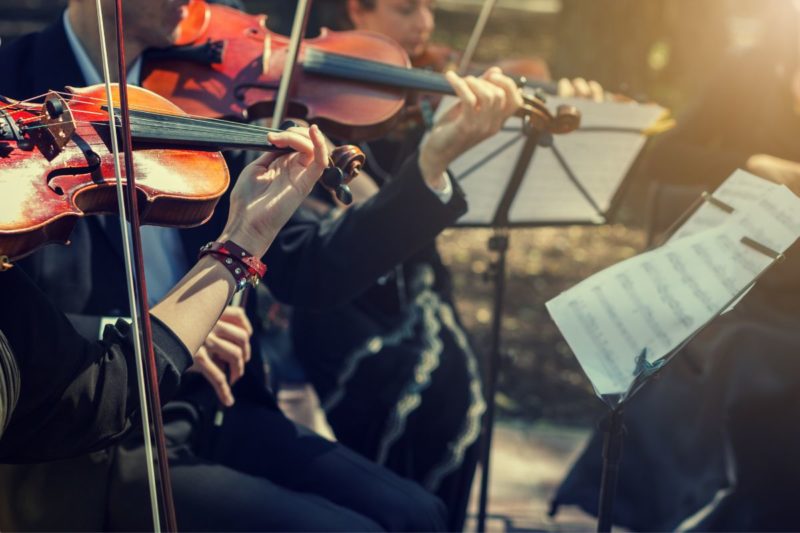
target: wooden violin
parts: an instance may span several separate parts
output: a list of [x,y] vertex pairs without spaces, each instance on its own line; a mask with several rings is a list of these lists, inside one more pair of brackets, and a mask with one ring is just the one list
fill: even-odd
[[[267,30],[264,15],[252,15],[221,5],[209,5],[203,0],[193,0],[189,5],[190,15],[181,24],[181,46],[149,53],[143,69],[143,86],[167,98],[192,114],[217,118],[250,120],[271,117],[287,50],[288,38]],[[338,138],[362,140],[380,137],[391,127],[403,108],[409,90],[448,94],[455,94],[442,73],[413,68],[405,50],[390,38],[377,33],[358,30],[339,32],[323,29],[320,36],[302,43],[290,97],[288,115],[307,119]],[[539,99],[525,94],[525,103],[518,113],[535,128],[544,121],[552,122],[549,112]],[[557,126],[552,131],[561,133],[574,130],[579,122],[579,113],[573,108],[564,108],[556,113]]]
[[[18,259],[49,242],[66,242],[77,219],[84,215],[117,212],[113,156],[111,151],[107,108],[103,86],[99,85],[63,93],[49,92],[42,103],[20,102],[0,99],[0,235],[0,254],[6,261]],[[231,181],[220,149],[246,149],[285,152],[267,142],[268,128],[190,116],[174,104],[147,90],[130,86],[130,124],[135,153],[134,164],[142,223],[180,227],[196,226],[207,220]],[[360,170],[365,158],[358,148],[347,146],[336,149],[320,182],[346,201],[349,191],[345,186]]]

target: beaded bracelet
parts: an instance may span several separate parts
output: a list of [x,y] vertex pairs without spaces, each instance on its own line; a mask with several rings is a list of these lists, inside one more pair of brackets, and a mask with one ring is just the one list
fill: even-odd
[[236,290],[242,290],[248,283],[255,288],[267,271],[267,266],[257,258],[252,255],[232,241],[229,240],[224,243],[216,242],[210,242],[200,248],[198,259],[206,255],[210,255],[222,263],[234,277],[236,284]]

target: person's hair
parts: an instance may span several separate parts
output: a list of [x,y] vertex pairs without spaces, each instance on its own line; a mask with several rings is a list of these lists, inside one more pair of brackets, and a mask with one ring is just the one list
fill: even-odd
[[[328,17],[327,26],[335,30],[349,30],[354,29],[354,25],[348,14],[347,3],[348,0],[334,0],[335,7],[327,13]],[[370,11],[375,9],[377,4],[377,0],[358,0],[361,7],[366,10]],[[325,2],[318,5],[324,6]]]

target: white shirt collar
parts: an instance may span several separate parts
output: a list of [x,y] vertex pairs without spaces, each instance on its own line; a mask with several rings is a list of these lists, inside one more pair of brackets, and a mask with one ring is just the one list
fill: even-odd
[[[103,79],[87,53],[83,45],[75,33],[70,23],[67,8],[63,15],[63,22],[67,38],[73,53],[78,63],[87,86],[99,84],[103,83]],[[127,79],[129,85],[140,85],[142,60],[140,56],[134,62],[128,70]]]

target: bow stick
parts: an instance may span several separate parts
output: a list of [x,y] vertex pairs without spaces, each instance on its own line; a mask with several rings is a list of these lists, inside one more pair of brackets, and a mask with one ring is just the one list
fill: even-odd
[[[271,128],[279,128],[284,120],[288,105],[288,97],[293,79],[293,75],[299,54],[300,45],[306,31],[312,4],[311,0],[299,0],[296,10],[286,56],[284,63],[284,68],[276,97],[276,101],[271,124]],[[230,305],[237,307],[244,307],[247,301],[247,297],[250,287],[244,289],[234,294]],[[225,407],[219,402],[213,424],[218,427],[223,424]]]
[[464,76],[468,71],[478,45],[497,0],[486,0],[483,5],[480,14],[461,59],[459,67],[459,73]]
[[[275,106],[271,123],[271,128],[279,128],[285,117],[288,105],[288,96],[293,80],[293,76],[298,58],[301,41],[305,34],[312,4],[311,0],[299,0],[296,10],[289,42],[287,48],[287,54],[276,98]],[[239,307],[244,305],[246,301],[246,291],[250,290],[247,288],[233,295],[231,305]],[[215,425],[221,425],[221,408],[215,417]]]
[[[104,81],[108,103],[109,126],[115,170],[118,203],[133,333],[140,407],[141,412],[154,532],[159,533],[161,529],[159,513],[159,495],[165,518],[167,531],[177,531],[164,433],[150,318],[147,297],[135,179],[133,165],[127,87],[123,21],[121,0],[115,0],[116,43],[118,57],[119,103],[127,188],[123,187],[116,123],[110,80],[110,73],[105,37],[101,0],[96,0],[96,5]],[[156,439],[159,476],[154,475],[152,438]],[[130,238],[127,230],[126,210],[130,220]],[[146,362],[142,351],[146,350]],[[152,437],[150,413],[152,413]]]
[[300,44],[305,35],[311,7],[311,0],[299,0],[296,10],[289,42],[281,80],[276,98],[275,108],[272,121],[272,128],[278,128],[285,118],[288,102],[288,96],[293,80],[293,75],[299,54]]

